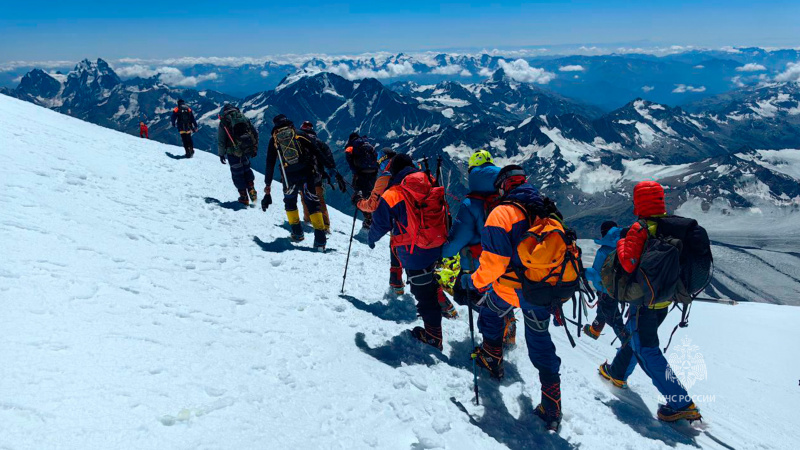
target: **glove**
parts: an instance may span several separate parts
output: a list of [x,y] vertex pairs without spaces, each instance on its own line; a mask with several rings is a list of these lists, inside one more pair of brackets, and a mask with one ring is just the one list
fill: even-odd
[[361,200],[363,199],[363,198],[360,192],[356,192],[351,198],[352,204],[355,205]]
[[480,289],[475,286],[471,275],[467,274],[464,274],[461,279],[462,286],[465,290],[469,290],[476,291],[482,294],[489,290],[489,286],[483,287],[485,288]]
[[367,243],[370,249],[374,249],[375,247],[375,243],[373,241],[369,240],[368,241]]
[[267,193],[266,193],[262,199],[261,204],[262,211],[266,211],[268,208],[272,203],[271,194]]
[[335,178],[341,192],[346,192],[347,185],[345,180],[343,176],[337,171],[336,170],[335,177]]
[[226,158],[223,154],[221,157],[220,155],[220,161],[222,164],[226,164]]

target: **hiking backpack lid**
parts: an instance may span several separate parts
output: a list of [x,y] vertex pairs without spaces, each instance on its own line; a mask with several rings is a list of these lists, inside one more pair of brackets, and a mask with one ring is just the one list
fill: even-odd
[[352,156],[353,164],[359,172],[368,173],[372,173],[377,172],[379,168],[377,152],[372,144],[364,137],[360,137],[352,142]]
[[220,118],[222,124],[227,134],[230,145],[228,146],[229,152],[239,156],[246,155],[251,157],[257,155],[257,141],[253,132],[253,128],[249,119],[237,109],[233,108],[223,114]]
[[289,171],[302,169],[306,166],[307,154],[298,140],[296,130],[291,126],[285,126],[274,131],[273,136],[274,142],[284,168]]
[[403,233],[392,238],[392,247],[406,246],[410,248],[409,252],[413,254],[415,248],[432,249],[442,246],[447,240],[447,210],[445,198],[445,191],[443,187],[433,187],[427,176],[422,172],[415,172],[406,176],[395,189],[399,190],[403,197],[406,209],[407,225],[404,227],[398,223]]
[[680,256],[680,277],[683,289],[678,292],[678,301],[682,303],[689,303],[706,288],[710,283],[713,276],[713,258],[710,241],[707,231],[693,219],[676,216],[666,216],[655,220],[657,224],[657,234],[663,236],[680,240],[682,244]]

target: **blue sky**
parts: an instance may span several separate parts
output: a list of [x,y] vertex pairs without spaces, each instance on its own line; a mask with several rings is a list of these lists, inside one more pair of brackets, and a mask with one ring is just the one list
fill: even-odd
[[45,1],[33,2],[6,2],[0,22],[0,60],[78,59],[85,57],[120,58],[124,57],[157,58],[188,56],[256,56],[284,53],[357,53],[369,51],[411,51],[474,48],[492,48],[578,44],[613,44],[650,42],[655,45],[738,46],[750,45],[792,47],[800,46],[797,19],[800,15],[800,1],[632,1],[608,0],[516,2],[512,1],[444,2],[412,0],[399,1],[271,1],[235,0],[230,2],[197,0],[160,2]]

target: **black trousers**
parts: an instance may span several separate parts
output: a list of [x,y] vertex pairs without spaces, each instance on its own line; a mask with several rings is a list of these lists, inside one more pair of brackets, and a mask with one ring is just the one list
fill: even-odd
[[193,155],[194,151],[193,145],[193,141],[191,133],[187,132],[183,133],[184,132],[180,133],[183,146],[185,150],[187,156]]

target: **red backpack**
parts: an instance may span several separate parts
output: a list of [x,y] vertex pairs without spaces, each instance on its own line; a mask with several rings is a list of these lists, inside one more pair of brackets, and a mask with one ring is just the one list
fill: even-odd
[[439,247],[447,241],[447,208],[444,187],[432,185],[427,175],[423,172],[415,172],[405,177],[397,188],[403,197],[406,206],[407,226],[402,230],[402,234],[393,238],[392,247],[410,246],[410,253],[413,253],[415,248],[430,249]]

